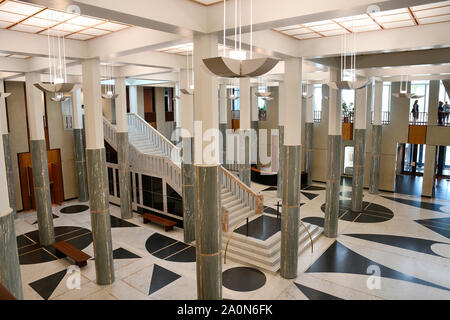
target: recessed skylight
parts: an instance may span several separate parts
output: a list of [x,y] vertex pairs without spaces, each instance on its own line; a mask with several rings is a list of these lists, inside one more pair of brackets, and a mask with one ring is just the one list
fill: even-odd
[[59,21],[57,22],[65,21],[72,18],[76,17],[76,15],[54,10],[48,9],[47,9],[42,12],[38,13],[35,17],[49,20],[54,21]]
[[83,30],[83,34],[86,34],[96,36],[100,36],[111,33],[110,32],[110,31],[103,30],[92,28],[88,28],[90,29]]
[[30,33],[37,33],[45,29],[41,28],[43,27],[38,27],[30,26],[22,24],[19,24],[14,26],[9,30],[20,31]]
[[77,17],[72,19],[71,18],[70,23],[73,24],[87,27],[91,27],[102,23],[104,20],[97,19],[88,17],[80,16]]
[[68,39],[83,40],[88,40],[94,38],[95,36],[78,33],[74,33],[76,34],[73,34],[67,37]]
[[36,27],[39,27],[46,28],[54,26],[57,22],[52,21],[44,19],[39,18],[31,17],[21,23],[28,25]]
[[114,31],[118,31],[124,29],[129,27],[126,25],[121,24],[117,23],[110,22],[106,22],[98,26],[98,28],[105,30]]
[[15,23],[20,21],[26,18],[26,16],[13,13],[6,12],[4,11],[0,11],[0,20],[8,22],[12,22]]
[[39,7],[34,5],[27,4],[13,1],[7,1],[1,4],[0,5],[0,10],[9,12],[28,16],[31,15],[35,14],[43,9],[43,7]]

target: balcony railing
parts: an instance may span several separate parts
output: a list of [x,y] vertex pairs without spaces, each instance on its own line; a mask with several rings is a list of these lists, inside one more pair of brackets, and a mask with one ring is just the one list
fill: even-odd
[[[381,124],[384,125],[389,125],[390,123],[390,111],[383,111],[382,114],[382,119]],[[371,115],[371,124],[373,124],[374,117],[374,113],[372,110]]]
[[322,119],[322,111],[320,110],[314,110],[313,113],[313,121],[316,123],[320,123]]
[[417,113],[410,113],[409,120],[409,124],[412,125],[427,125],[428,123],[428,113],[426,112],[419,112]]

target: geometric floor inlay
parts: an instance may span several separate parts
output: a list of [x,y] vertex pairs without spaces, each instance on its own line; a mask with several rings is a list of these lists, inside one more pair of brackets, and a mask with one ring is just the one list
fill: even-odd
[[74,214],[83,212],[89,209],[89,206],[83,205],[73,205],[61,209],[60,212],[66,214]]
[[[281,230],[281,220],[271,216],[263,215],[253,220],[248,223],[248,236],[261,240],[265,241],[266,240]],[[238,228],[235,232],[243,235],[247,235],[247,223],[243,220],[242,226]]]
[[157,258],[173,262],[188,263],[196,261],[196,254],[195,247],[177,240],[171,238],[156,232],[147,239],[145,246],[148,252]]
[[173,282],[178,279],[182,277],[181,276],[156,264],[155,264],[153,269],[152,278],[150,283],[150,287],[148,295],[150,295]]
[[[376,223],[385,222],[390,220],[394,217],[394,213],[389,209],[381,205],[373,203],[363,202],[363,208],[362,212],[356,212],[352,211],[352,200],[339,200],[339,219],[352,222],[363,223]],[[326,204],[323,204],[321,207],[322,212],[325,212],[325,208]]]
[[29,284],[29,286],[33,288],[44,300],[48,300],[60,283],[67,273],[67,270],[63,270],[61,271],[56,273],[48,276],[36,281]]
[[222,277],[223,286],[231,290],[242,292],[247,292],[256,290],[260,288],[265,285],[266,281],[266,276],[260,271],[256,269],[247,267],[235,267],[227,270],[223,272]]
[[337,297],[309,287],[305,286],[299,284],[294,282],[294,283],[299,290],[310,300],[344,300],[342,299]]
[[420,224],[429,229],[449,239],[450,239],[450,218],[435,218],[433,219],[432,219],[415,220],[415,222]]

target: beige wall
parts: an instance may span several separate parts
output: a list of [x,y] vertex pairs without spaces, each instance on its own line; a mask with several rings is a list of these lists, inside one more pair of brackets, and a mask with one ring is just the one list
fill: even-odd
[[[23,209],[22,203],[18,162],[18,153],[29,153],[29,148],[27,130],[27,121],[25,93],[23,82],[6,81],[5,86],[7,91],[13,94],[7,99],[11,149],[11,154],[15,187],[17,207],[19,211]],[[51,149],[61,149],[61,155],[64,190],[64,199],[76,198],[78,194],[74,157],[73,131],[65,131],[63,127],[62,110],[61,104],[47,99],[47,112],[49,131],[49,144]]]
[[158,131],[162,134],[168,139],[171,140],[172,130],[173,132],[174,126],[174,122],[166,122],[165,117],[165,107],[164,94],[165,88],[157,87],[155,87],[155,105],[157,125]]

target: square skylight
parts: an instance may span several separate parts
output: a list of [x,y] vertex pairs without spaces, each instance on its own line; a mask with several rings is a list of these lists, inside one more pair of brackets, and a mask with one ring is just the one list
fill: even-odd
[[44,30],[44,28],[40,27],[36,27],[22,24],[18,24],[9,29],[10,30],[25,32],[30,33],[37,33]]
[[6,57],[10,55],[10,54],[5,53],[1,52],[0,53],[0,57]]
[[423,10],[415,12],[414,13],[417,18],[420,18],[434,16],[449,14],[450,14],[450,6],[445,6],[447,7],[435,8],[436,9]]
[[103,20],[98,19],[82,16],[77,16],[77,17],[70,20],[69,23],[73,24],[87,27],[91,27],[102,23],[105,21]]
[[326,24],[314,26],[312,26],[308,27],[312,30],[320,32],[322,31],[326,31],[340,29],[341,27],[334,23],[330,23],[332,24]]
[[305,39],[320,38],[321,36],[315,33],[308,33],[310,34],[306,34],[296,35],[295,38],[300,39],[300,40]]
[[8,22],[12,22],[15,23],[20,21],[26,18],[26,16],[13,13],[6,12],[4,11],[0,11],[0,20]]
[[20,55],[10,55],[9,58],[21,59],[25,59],[30,58],[30,56]]
[[367,17],[366,19],[362,19],[346,21],[339,23],[342,25],[347,28],[357,27],[361,26],[365,26],[374,25],[375,23],[371,18]]
[[0,21],[0,28],[6,28],[12,25],[13,23],[10,22]]
[[353,28],[350,28],[352,32],[357,32],[355,33],[361,32],[372,31],[381,30],[380,26],[376,25],[378,24],[372,24],[374,25],[365,26],[361,26]]
[[57,25],[52,29],[66,31],[71,33],[76,32],[78,32],[84,29],[85,29],[85,27],[68,23],[64,23]]
[[42,10],[44,8],[33,5],[28,4],[12,1],[7,1],[0,4],[0,10],[23,15],[28,15],[26,16],[32,15]]
[[450,6],[450,1],[441,1],[443,2],[431,3],[433,4],[428,4],[417,6],[411,7],[411,8],[414,12],[418,10],[421,10],[433,8],[445,6]]
[[296,35],[300,34],[311,33],[311,30],[307,28],[297,28],[299,29],[295,29],[282,32],[289,35]]
[[[53,36],[66,36],[70,34],[72,32],[64,31],[60,30],[50,29],[50,35]],[[40,34],[44,35],[48,35],[49,31],[48,29],[44,29]]]
[[389,23],[385,23],[384,22],[383,27],[387,29],[396,28],[402,27],[413,26],[415,25],[413,21],[411,20],[407,20],[409,21],[400,21]]
[[333,24],[333,21],[329,20],[322,20],[324,21],[320,21],[308,23],[304,23],[303,26],[311,27],[312,26],[324,25],[329,24]]
[[442,22],[450,21],[450,14],[447,15],[431,17],[424,18],[418,19],[419,24],[426,24]]
[[395,22],[400,21],[410,20],[412,19],[409,13],[404,13],[400,14],[390,15],[382,16],[373,17],[377,22],[382,24],[387,23]]
[[128,28],[128,26],[123,24],[116,23],[110,22],[109,21],[107,22],[102,24],[98,26],[97,27],[104,30],[115,31],[124,30],[122,29]]
[[341,29],[326,31],[322,31],[321,34],[325,36],[331,36],[347,34],[349,33],[348,31],[342,28],[339,28]]
[[405,13],[409,13],[408,12],[407,8],[402,8],[400,9],[391,10],[385,11],[376,12],[369,14],[373,17],[377,17],[389,15],[393,15]]
[[292,26],[288,26],[277,28],[275,28],[275,30],[280,31],[284,31],[286,30],[299,28],[299,25],[290,25]]

